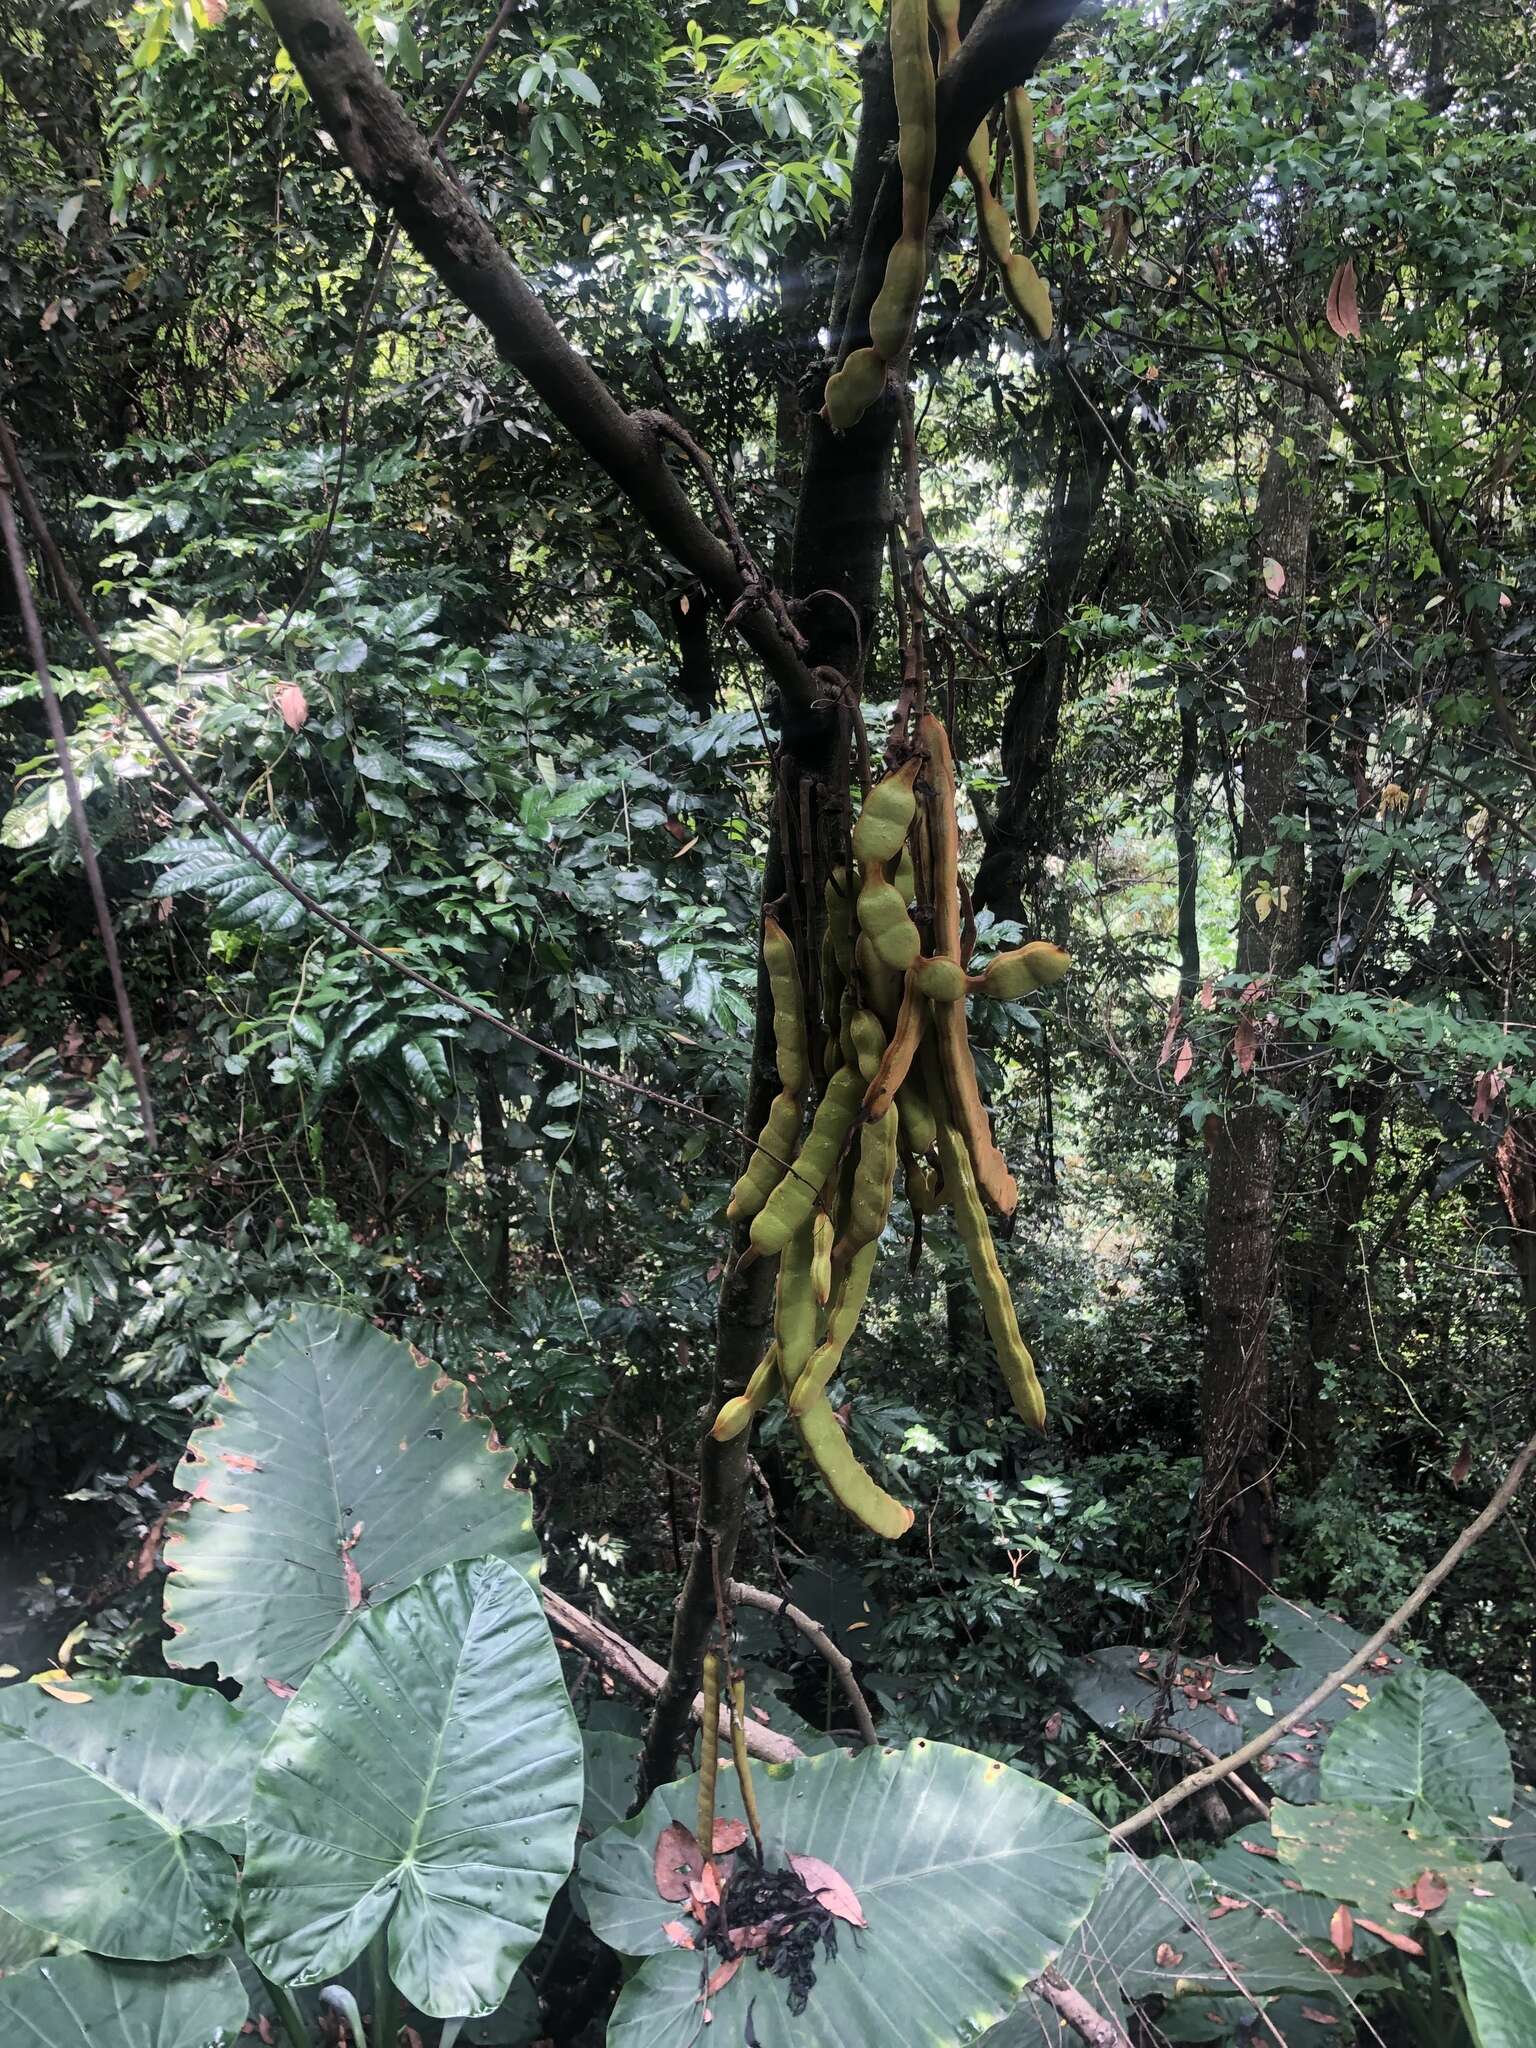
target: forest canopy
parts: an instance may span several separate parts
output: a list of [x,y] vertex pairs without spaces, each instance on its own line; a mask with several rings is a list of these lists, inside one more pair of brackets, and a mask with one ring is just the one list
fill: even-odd
[[350,0],[47,0],[0,16],[0,2030],[44,2045],[689,2048],[708,2026],[745,2048],[1536,2043],[1536,1044],[1536,548],[1536,23],[1522,0],[885,0],[352,5]]

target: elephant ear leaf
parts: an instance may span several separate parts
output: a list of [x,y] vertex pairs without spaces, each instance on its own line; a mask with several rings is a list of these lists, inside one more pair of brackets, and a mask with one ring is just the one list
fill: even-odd
[[365,1615],[315,1664],[264,1751],[253,1791],[242,1899],[247,1949],[265,1977],[289,1985],[335,1978],[381,1929],[386,1931],[391,1979],[416,2007],[435,2018],[488,2014],[497,2007],[539,1935],[554,1894],[570,1870],[582,1797],[582,1748],[555,1649],[536,1589],[505,1561],[490,1558],[446,1565]]
[[268,1729],[212,1691],[160,1679],[90,1679],[56,1699],[27,1684],[0,1690],[0,1905],[26,1923],[89,1947],[98,1955],[153,1961],[212,1952],[229,1939],[236,1901],[235,1853],[243,1846],[243,1821],[255,1759]]
[[512,1454],[490,1449],[486,1427],[464,1413],[461,1388],[362,1318],[307,1304],[253,1346],[217,1391],[209,1424],[193,1434],[176,1480],[191,1495],[185,1526],[167,1541],[166,1619],[175,1639],[173,1661],[183,1669],[213,1663],[224,1677],[286,1697],[320,1656],[366,1609],[446,1562],[493,1553],[533,1578],[539,1563],[528,1495],[511,1487]]
[[164,1965],[105,1961],[91,1954],[47,1958],[0,1980],[0,2039],[34,2048],[210,2048],[210,2044],[235,2041],[246,2021],[249,2002],[237,1971],[226,1957]]

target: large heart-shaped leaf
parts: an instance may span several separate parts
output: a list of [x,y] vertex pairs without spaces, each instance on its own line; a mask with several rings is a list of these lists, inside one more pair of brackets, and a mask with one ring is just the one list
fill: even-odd
[[1480,2048],[1529,2048],[1536,2039],[1536,1901],[1527,1890],[1496,1898],[1474,1901],[1463,1913],[1457,1935],[1457,1949]]
[[1512,1827],[1504,1833],[1500,1846],[1503,1862],[1525,1883],[1536,1885],[1536,1790],[1528,1786],[1519,1786],[1511,1809]]
[[1395,1674],[1369,1706],[1337,1727],[1328,1740],[1320,1768],[1320,1789],[1324,1800],[1376,1810],[1385,1817],[1462,1836],[1487,1846],[1499,1837],[1498,1821],[1510,1819],[1515,1783],[1506,1739],[1490,1712],[1467,1686],[1449,1673],[1416,1668]]
[[212,1691],[161,1679],[88,1679],[71,1687],[73,1702],[59,1700],[28,1684],[0,1690],[0,1904],[25,1922],[114,1957],[162,1960],[214,1951],[230,1938],[237,1876],[230,1851],[240,1849],[251,1775],[266,1729]]
[[[803,2017],[790,2015],[783,1983],[748,1964],[710,2000],[723,2039],[741,2040],[748,2007],[762,2048],[845,2048],[848,2043],[880,2042],[882,2048],[926,2048],[998,2020],[1071,1937],[1097,1892],[1106,1865],[1103,1831],[1080,1806],[1019,1772],[957,1747],[920,1741],[903,1750],[869,1749],[852,1758],[833,1753],[755,1772],[767,1860],[780,1868],[790,1854],[827,1862],[853,1888],[868,1925],[856,1933],[845,1925],[835,1960],[818,1953],[816,1982]],[[703,1957],[671,1949],[663,1925],[679,1912],[656,1894],[653,1861],[656,1840],[669,1821],[694,1819],[697,1780],[661,1787],[638,1817],[610,1830],[582,1852],[581,1885],[595,1932],[622,1952],[651,1958],[625,1988],[610,2024],[609,2048],[674,2048],[698,2029]],[[717,1814],[741,1814],[735,1772],[721,1768]]]
[[316,1663],[273,1735],[256,1774],[249,1824],[244,1903],[247,1945],[263,1973],[282,1983],[311,1983],[340,1971],[387,1922],[390,1973],[404,1995],[425,2013],[441,2018],[490,2012],[503,2000],[515,1971],[538,1937],[553,1895],[570,1869],[582,1792],[580,1738],[538,1596],[526,1579],[500,1558],[448,1564],[366,1615]]
[[[1278,1651],[1312,1674],[1314,1683],[1343,1665],[1368,1639],[1333,1613],[1302,1602],[1290,1601],[1271,1595],[1260,1601],[1259,1620],[1264,1633]],[[1397,1670],[1417,1668],[1417,1660],[1391,1643],[1384,1646],[1356,1680],[1373,1692]]]
[[247,1998],[238,1974],[227,1957],[165,1965],[106,1961],[85,1954],[50,1958],[0,1980],[0,2040],[26,2048],[212,2048],[235,2041],[247,2017]]
[[[1294,1808],[1276,1800],[1271,1813],[1275,1844],[1289,1872],[1311,1891],[1354,1905],[1382,1924],[1411,1934],[1419,1917],[1432,1929],[1448,1929],[1481,1893],[1509,1894],[1517,1883],[1501,1865],[1469,1856],[1467,1840],[1427,1832],[1413,1823],[1397,1823],[1375,1812],[1328,1804]],[[1424,1912],[1413,1914],[1416,1888],[1427,1873],[1437,1881],[1434,1896],[1443,1888],[1444,1901]]]
[[[1245,1669],[1229,1669],[1199,1660],[1175,1659],[1165,1692],[1163,1680],[1168,1661],[1166,1653],[1130,1645],[1109,1647],[1072,1660],[1065,1669],[1074,1704],[1099,1726],[1123,1738],[1135,1738],[1157,1754],[1189,1753],[1177,1735],[1187,1736],[1217,1755],[1227,1754],[1243,1740],[1239,1708],[1252,1675]],[[1139,1735],[1162,1703],[1160,1725],[1178,1733],[1149,1738]]]
[[[1305,1992],[1320,2006],[1337,1996],[1335,1981],[1316,1954],[1318,1939],[1325,1939],[1329,1907],[1285,1891],[1278,1877],[1259,1879],[1270,1895],[1265,1901],[1214,1886],[1206,1869],[1173,1856],[1146,1860],[1118,1854],[1111,1858],[1107,1881],[1084,1922],[1060,1956],[1055,1968],[1103,2014],[1124,2022],[1123,2007],[1156,1995],[1171,2003],[1198,1997],[1205,2005],[1236,2000],[1240,1991],[1263,2000],[1291,1990]],[[986,2048],[1067,2048],[1076,2038],[1044,2000],[1032,1995],[985,2038]],[[1323,1934],[1293,1923],[1292,1902],[1321,1907]],[[1254,1876],[1260,1876],[1259,1859],[1243,1856]]]
[[443,1563],[489,1554],[506,1557],[532,1576],[539,1567],[528,1496],[511,1488],[512,1455],[488,1449],[486,1428],[464,1415],[460,1387],[417,1361],[409,1348],[361,1319],[327,1307],[305,1306],[253,1345],[214,1397],[212,1421],[193,1435],[176,1480],[193,1495],[184,1529],[167,1540],[166,1617],[177,1640],[171,1661],[187,1669],[212,1661],[226,1678],[283,1689],[299,1685],[313,1662],[372,1601],[388,1597]]

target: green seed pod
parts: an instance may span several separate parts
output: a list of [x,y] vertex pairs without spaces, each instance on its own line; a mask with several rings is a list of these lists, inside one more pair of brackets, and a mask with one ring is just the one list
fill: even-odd
[[987,996],[1004,1001],[1018,1000],[1036,990],[1057,984],[1071,968],[1071,955],[1046,941],[1033,941],[1019,948],[997,956],[971,985]]
[[882,286],[870,311],[869,330],[874,347],[887,362],[894,361],[906,347],[920,306],[927,268],[927,243],[901,240],[894,244],[889,253]]
[[916,892],[915,870],[909,849],[903,848],[891,876],[892,883],[902,898],[903,902],[909,905],[913,902]]
[[[840,866],[834,869],[824,885],[823,895],[827,921],[826,939],[830,942],[837,965],[844,979],[852,973],[855,936],[854,900],[846,868]],[[829,1030],[835,1009],[827,1011]]]
[[867,1005],[885,1022],[894,1025],[903,995],[903,977],[884,963],[868,937],[861,934],[856,946],[855,958]]
[[720,1661],[716,1651],[710,1650],[704,1656],[702,1679],[701,1765],[697,1796],[697,1814],[696,1839],[703,1855],[707,1860],[712,1853],[718,1762],[720,1695]]
[[791,1171],[781,1178],[752,1222],[751,1243],[761,1256],[781,1254],[793,1233],[809,1220],[816,1199],[835,1167],[862,1096],[863,1082],[856,1068],[842,1067],[831,1079]]
[[899,890],[872,870],[859,891],[856,907],[860,927],[884,965],[895,972],[904,973],[917,957],[921,947],[920,936]]
[[753,1778],[750,1754],[747,1747],[745,1716],[745,1678],[738,1674],[731,1681],[731,1738],[733,1758],[737,1774],[739,1794],[756,1849],[759,1866],[763,1859],[762,1831]]
[[814,1403],[796,1423],[803,1443],[835,1498],[867,1528],[890,1541],[905,1534],[914,1520],[913,1512],[881,1489],[854,1455],[825,1397]]
[[832,1290],[832,1255],[835,1232],[831,1217],[819,1209],[812,1218],[812,1257],[810,1269],[813,1293],[817,1304],[824,1307],[829,1301]]
[[1049,289],[1028,257],[1021,253],[1014,253],[1009,259],[1003,274],[1008,296],[1019,312],[1042,342],[1050,341],[1053,331],[1053,310]]
[[851,836],[854,854],[863,867],[896,859],[902,852],[916,809],[915,782],[921,763],[917,756],[871,787]]
[[811,1276],[813,1244],[809,1221],[796,1230],[786,1246],[780,1265],[775,1304],[775,1328],[780,1376],[787,1392],[792,1389],[814,1348],[817,1336],[818,1312]]
[[802,1122],[802,1106],[798,1095],[782,1092],[775,1098],[747,1167],[734,1185],[726,1213],[732,1222],[756,1216],[788,1170],[785,1163],[791,1159]]
[[898,1090],[896,1101],[902,1137],[914,1155],[925,1155],[934,1147],[937,1134],[936,1120],[920,1081],[915,1074],[911,1074]]
[[869,347],[853,351],[827,381],[824,391],[824,413],[833,431],[841,433],[849,431],[884,392],[886,379],[886,361],[875,348]]
[[877,1241],[889,1216],[897,1157],[898,1117],[892,1106],[880,1118],[863,1126],[860,1137],[860,1155],[852,1186],[847,1219],[833,1255],[836,1262],[847,1263],[858,1250]]
[[918,992],[931,1000],[949,1002],[962,999],[967,991],[968,979],[958,963],[945,957],[919,958],[913,968],[913,979]]
[[973,1282],[1005,1381],[1017,1412],[1031,1428],[1043,1434],[1046,1414],[1044,1396],[1029,1352],[1021,1337],[1010,1293],[997,1257],[965,1142],[951,1124],[940,1122],[938,1141],[946,1197],[952,1205],[970,1264]]
[[904,1180],[905,1193],[914,1216],[924,1218],[937,1212],[943,1201],[943,1191],[937,1175],[922,1160],[912,1159],[906,1166]]
[[773,1001],[773,1024],[778,1072],[783,1088],[796,1096],[803,1094],[808,1078],[808,1067],[804,997],[793,944],[774,918],[764,919],[763,954]]
[[814,1350],[788,1402],[791,1414],[799,1418],[819,1399],[836,1374],[845,1349],[855,1331],[865,1303],[878,1248],[872,1241],[859,1249],[843,1271],[822,1342]]
[[881,1064],[886,1046],[886,1035],[879,1017],[868,1008],[853,1011],[849,1024],[849,1034],[853,1055],[852,1063],[857,1065],[861,1076],[866,1083],[872,1081]]
[[711,1429],[711,1436],[718,1441],[727,1441],[741,1434],[766,1404],[780,1380],[777,1340],[771,1342],[747,1383],[744,1393],[724,1403]]
[[1032,100],[1027,90],[1018,87],[1009,92],[1006,103],[1006,118],[1014,164],[1015,208],[1025,240],[1032,240],[1038,231],[1040,211],[1036,182]]

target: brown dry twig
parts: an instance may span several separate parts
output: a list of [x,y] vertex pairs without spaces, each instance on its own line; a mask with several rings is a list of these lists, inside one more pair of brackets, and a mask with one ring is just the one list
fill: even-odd
[[821,1626],[805,1612],[778,1595],[732,1580],[727,1588],[731,1601],[738,1606],[747,1606],[787,1621],[821,1654],[838,1680],[847,1698],[865,1746],[878,1746],[880,1739],[850,1661]]

